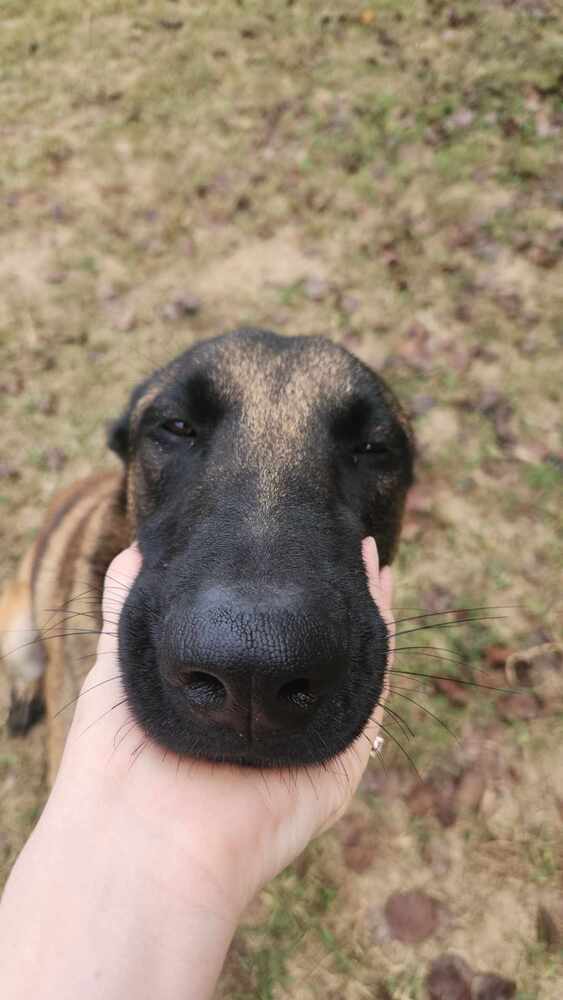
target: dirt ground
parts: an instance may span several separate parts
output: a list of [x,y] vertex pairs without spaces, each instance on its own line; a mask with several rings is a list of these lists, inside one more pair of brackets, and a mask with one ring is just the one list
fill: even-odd
[[[325,333],[386,374],[413,417],[419,442],[418,479],[408,513],[398,567],[397,617],[432,612],[435,626],[405,637],[398,656],[392,711],[384,760],[373,762],[350,814],[255,900],[237,937],[216,996],[236,1000],[504,998],[556,1000],[563,988],[563,658],[561,651],[563,286],[563,95],[561,7],[547,0],[389,0],[319,4],[314,0],[93,2],[5,0],[0,37],[0,578],[8,577],[34,534],[53,489],[112,460],[104,446],[105,427],[138,379],[186,345],[245,322],[291,334]],[[40,725],[24,742],[0,733],[0,871],[4,877],[40,811],[44,796],[44,731]],[[473,625],[460,622],[459,608],[481,608]],[[0,676],[0,718],[5,716],[7,685]]]

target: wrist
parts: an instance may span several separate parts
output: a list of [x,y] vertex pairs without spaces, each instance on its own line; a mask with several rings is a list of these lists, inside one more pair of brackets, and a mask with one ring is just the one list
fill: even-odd
[[275,846],[285,810],[277,801],[280,783],[289,800],[288,783],[274,775],[266,779],[256,772],[240,771],[193,760],[179,762],[168,757],[164,762],[161,749],[149,742],[138,760],[132,763],[128,747],[89,754],[85,743],[78,753],[78,740],[64,759],[42,819],[62,828],[66,839],[75,827],[74,839],[113,845],[115,853],[125,849],[127,857],[136,857],[148,880],[157,882],[160,890],[185,899],[188,874],[201,899],[212,903],[216,913],[236,926],[259,888],[291,860],[282,857],[279,867],[274,863]]
[[[45,998],[102,997],[108,1000],[132,994],[139,1000],[157,997],[184,996],[190,1000],[204,1000],[212,995],[239,917],[226,902],[211,873],[205,872],[186,847],[181,875],[174,881],[171,867],[146,841],[146,833],[128,828],[126,838],[118,808],[110,814],[102,802],[101,815],[87,805],[68,813],[61,797],[48,808],[11,874],[0,914],[2,932],[0,992],[18,1000],[35,992],[38,985],[49,984]],[[18,955],[18,924],[25,927],[26,954],[24,967]],[[49,912],[57,914],[56,920],[46,928],[44,917]],[[12,948],[10,942],[12,926],[16,928]]]
[[45,835],[58,845],[60,853],[71,852],[87,857],[100,873],[108,872],[141,901],[145,895],[150,902],[159,900],[179,918],[190,921],[195,913],[205,912],[234,932],[247,902],[238,891],[231,876],[231,863],[220,839],[209,834],[206,839],[204,825],[194,814],[193,821],[181,827],[170,822],[156,801],[148,811],[143,800],[141,809],[135,795],[127,795],[127,785],[115,789],[103,784],[89,787],[88,800],[77,803],[74,789],[55,788],[41,821],[45,826]]

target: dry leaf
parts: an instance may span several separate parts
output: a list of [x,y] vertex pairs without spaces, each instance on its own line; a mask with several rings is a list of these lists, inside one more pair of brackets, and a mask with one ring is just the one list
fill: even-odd
[[402,893],[394,893],[388,899],[385,905],[385,915],[391,935],[402,942],[413,944],[424,940],[434,933],[438,925],[441,906],[439,902],[422,891],[413,890]]
[[472,970],[460,956],[444,954],[433,961],[426,979],[426,987],[428,992],[429,1000],[471,1000],[471,990],[470,985],[472,977]]

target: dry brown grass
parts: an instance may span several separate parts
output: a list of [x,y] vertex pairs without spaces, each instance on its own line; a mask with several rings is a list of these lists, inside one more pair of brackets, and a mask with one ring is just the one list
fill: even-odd
[[[2,416],[0,567],[7,577],[34,533],[53,488],[106,461],[104,427],[140,376],[190,342],[247,321],[289,333],[327,333],[384,371],[414,415],[421,446],[419,481],[400,559],[398,604],[430,609],[508,604],[503,620],[439,631],[429,641],[462,657],[461,677],[476,679],[491,643],[521,649],[560,636],[561,354],[563,200],[560,26],[556,3],[390,0],[363,7],[352,2],[164,2],[28,3],[7,0],[0,39],[0,372]],[[561,840],[563,683],[557,670],[537,719],[506,722],[493,694],[475,689],[462,709],[430,687],[424,703],[458,732],[459,745],[416,707],[396,700],[417,733],[409,749],[420,771],[457,800],[456,782],[473,767],[485,782],[477,809],[446,826],[433,812],[413,818],[413,777],[396,747],[386,750],[387,778],[374,767],[350,817],[261,895],[236,941],[218,994],[231,1000],[390,997],[419,999],[428,962],[443,951],[457,951],[475,968],[497,971],[517,982],[519,1000],[553,1000],[561,995],[561,958],[536,939],[536,912],[541,902],[556,913],[562,894]],[[0,857],[5,873],[42,805],[42,734],[40,727],[25,744],[0,737]],[[392,890],[422,888],[444,904],[438,930],[419,946],[388,940],[382,908]],[[402,652],[402,668],[431,670],[433,662]],[[202,301],[196,316],[184,315],[180,300],[195,296]]]

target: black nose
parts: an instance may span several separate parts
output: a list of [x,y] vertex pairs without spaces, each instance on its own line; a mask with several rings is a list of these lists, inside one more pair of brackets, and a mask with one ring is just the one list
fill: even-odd
[[186,615],[180,617],[177,610],[168,616],[165,631],[167,637],[160,660],[161,671],[176,693],[175,704],[221,728],[232,730],[250,740],[268,732],[297,730],[306,726],[337,679],[344,661],[343,653],[330,625],[321,627],[314,609],[304,607],[303,597],[298,588],[280,589],[269,587],[256,594],[239,595],[223,588],[214,588],[206,593]]

